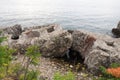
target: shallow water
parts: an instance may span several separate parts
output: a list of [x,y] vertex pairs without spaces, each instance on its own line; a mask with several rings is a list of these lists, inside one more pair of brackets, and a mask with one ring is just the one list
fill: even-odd
[[104,33],[105,33],[109,34],[112,28],[117,26],[117,24],[120,19],[120,0],[0,0],[0,26],[5,27],[10,26],[16,24],[20,24],[25,27],[40,25],[55,23],[60,24],[63,28],[68,29],[83,29],[95,32]]

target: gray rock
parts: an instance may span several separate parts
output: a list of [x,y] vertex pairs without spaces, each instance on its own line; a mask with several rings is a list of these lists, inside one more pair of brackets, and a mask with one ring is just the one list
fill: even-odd
[[53,24],[49,25],[48,24],[46,28],[46,26],[38,28],[39,27],[35,28],[26,29],[26,31],[22,32],[22,33],[19,38],[18,40],[14,40],[10,39],[8,40],[9,44],[8,42],[9,46],[12,46],[10,47],[14,48],[18,49],[18,52],[23,53],[25,53],[26,48],[30,45],[36,45],[40,47],[40,51],[43,56],[48,57],[60,57],[64,55],[71,46],[72,44],[72,38],[71,34],[67,32],[68,31],[62,29],[59,25]]
[[89,70],[93,73],[98,73],[99,69],[100,66],[109,67],[110,65],[110,64],[114,63],[114,62],[119,64],[120,62],[120,53],[119,55],[120,49],[118,49],[120,46],[118,45],[114,45],[116,44],[120,44],[120,42],[117,42],[116,40],[112,42],[112,45],[107,44],[110,42],[108,41],[109,42],[105,42],[101,40],[97,40],[94,45],[93,48],[93,50],[89,52],[91,53],[87,55],[84,62],[88,67]]
[[[29,45],[35,45],[39,46],[40,51],[43,56],[48,57],[61,57],[67,53],[69,49],[73,50],[74,51],[79,52],[79,53],[84,59],[84,64],[86,64],[88,68],[92,73],[96,73],[99,71],[99,67],[102,66],[108,67],[111,63],[115,62],[120,63],[120,53],[119,55],[120,49],[120,39],[118,38],[113,38],[109,36],[100,34],[97,34],[89,32],[82,30],[71,30],[67,31],[62,29],[59,25],[53,24],[42,27],[37,27],[26,29],[25,31],[20,34],[19,39],[15,40],[11,39],[11,35],[9,35],[8,41],[6,41],[8,45],[12,48],[18,49],[18,52],[23,53],[25,53],[26,49]],[[6,44],[5,42],[2,44]]]
[[71,34],[64,30],[61,30],[63,29],[59,26],[55,24],[56,25],[49,25],[49,26],[42,29],[43,30],[39,32],[42,32],[39,38],[34,39],[31,41],[31,45],[32,44],[40,46],[40,52],[41,52],[43,56],[48,57],[60,57],[64,56],[68,49],[71,47],[72,43],[72,38]]
[[100,34],[96,34],[89,32],[81,30],[77,30],[79,31],[73,31],[72,35],[73,37],[73,42],[72,49],[76,50],[76,51],[80,52],[80,53],[83,57],[85,60],[84,59],[84,64],[86,64],[88,68],[89,71],[90,69],[90,72],[94,73],[98,73],[100,65],[101,66],[109,67],[110,64],[114,62],[119,63],[120,63],[120,53],[119,55],[120,49],[120,39],[116,39],[109,36]]
[[19,36],[15,34],[14,33],[11,37],[11,39],[15,40],[20,38],[19,37]]
[[13,27],[8,27],[3,29],[4,34],[11,35],[9,34],[13,35],[11,37],[11,39],[19,39],[19,34],[20,36],[22,32],[22,28],[21,25],[15,24],[17,25],[11,26]]
[[41,53],[42,51],[44,56],[48,56],[61,57],[65,55],[65,54],[71,46],[72,44],[72,39],[71,34],[65,31],[62,32],[61,30],[61,32],[53,37],[49,38],[51,39],[47,41],[43,46],[41,50]]
[[80,54],[84,59],[87,54],[88,54],[92,47],[96,39],[95,37],[94,39],[94,37],[87,34],[81,31],[73,31],[72,36],[73,38],[72,49],[80,53]]

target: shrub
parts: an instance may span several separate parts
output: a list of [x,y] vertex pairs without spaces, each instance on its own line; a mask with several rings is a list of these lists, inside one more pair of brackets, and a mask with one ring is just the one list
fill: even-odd
[[75,76],[72,72],[68,72],[66,75],[62,75],[58,72],[56,73],[55,74],[53,78],[53,80],[75,80]]
[[110,66],[110,68],[106,69],[106,72],[111,75],[117,78],[120,78],[120,64],[116,63],[112,63]]
[[111,67],[106,69],[105,67],[101,66],[100,69],[102,73],[103,76],[98,79],[101,80],[120,80],[120,64],[114,63],[113,63],[109,66]]
[[9,76],[10,71],[9,70],[12,59],[12,54],[16,51],[12,49],[11,49],[6,46],[0,46],[0,74],[1,72],[0,78],[7,77],[5,76]]
[[[39,48],[40,47],[34,46],[29,46],[26,51],[25,56],[26,58],[27,56],[27,61],[26,66],[24,65],[23,67],[23,64],[19,63],[12,63],[13,57],[14,59],[13,53],[17,50],[12,49],[7,46],[0,46],[0,80],[2,79],[3,80],[8,80],[8,78],[13,78],[11,77],[17,78],[14,80],[18,79],[16,80],[37,80],[39,73],[37,70],[33,70],[29,71],[28,68],[29,70],[29,65],[34,65],[34,66],[38,65],[40,55]],[[0,43],[6,39],[5,37],[0,37]],[[23,62],[22,63],[25,61],[23,59]]]
[[39,48],[36,46],[30,46],[28,47],[26,52],[25,57],[27,57],[27,61],[26,66],[22,66],[21,63],[11,63],[13,59],[13,55],[12,55],[16,50],[11,49],[6,46],[0,46],[0,80],[11,76],[13,77],[17,77],[17,79],[24,80],[37,80],[39,73],[38,71],[34,70],[29,71],[28,68],[29,70],[29,65],[34,65],[34,66],[38,65],[40,55]]
[[29,73],[29,69],[28,71],[29,67],[29,65],[34,65],[34,66],[38,65],[40,55],[39,48],[38,46],[29,46],[27,49],[26,53],[25,54],[26,57],[28,58],[27,61],[25,68],[24,76],[24,80],[29,80],[26,78],[30,78],[29,75],[29,74],[33,74],[32,73],[34,74],[35,73],[38,73],[33,71]]
[[2,43],[5,39],[6,41],[6,37],[0,37],[0,43]]
[[112,63],[110,66],[110,68],[115,68],[120,67],[120,64],[116,63]]
[[[34,71],[33,69],[32,71],[28,71],[27,73],[27,77],[26,80],[38,80],[38,77],[40,73],[38,73],[40,72],[36,70]],[[24,80],[24,74],[21,74],[19,80]]]
[[110,74],[115,77],[118,78],[120,78],[120,67],[116,68],[109,68],[106,70],[108,74]]

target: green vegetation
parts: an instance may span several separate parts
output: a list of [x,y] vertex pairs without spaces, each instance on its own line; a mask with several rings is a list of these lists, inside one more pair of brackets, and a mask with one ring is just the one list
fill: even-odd
[[[24,76],[24,80],[30,80],[29,78],[33,78],[31,80],[34,79],[36,80],[38,78],[36,78],[38,76],[38,72],[37,71],[35,72],[34,70],[30,71],[27,69],[29,69],[29,65],[34,65],[34,66],[38,65],[40,55],[39,48],[36,46],[29,46],[27,49],[27,50],[25,54],[26,57],[28,58],[27,61],[26,67],[24,67],[25,69]],[[32,76],[34,77],[31,77]],[[35,76],[36,76],[36,77],[35,77]]]
[[0,73],[0,79],[4,77],[8,77],[9,76],[11,72],[10,70],[10,66],[13,56],[12,58],[12,54],[16,51],[5,46],[0,46],[0,71],[1,75]]
[[[18,63],[14,63],[14,64],[12,63],[13,59],[13,55],[12,54],[16,51],[7,47],[1,46],[0,47],[0,79],[6,78],[11,76],[16,77],[21,80],[37,80],[39,73],[38,71],[34,70],[29,70],[29,66],[32,65],[36,66],[37,65],[38,65],[40,55],[38,47],[34,46],[32,46],[28,47],[26,52],[25,57],[27,57],[27,61],[26,65],[22,66],[24,64]],[[24,63],[24,60],[23,61]]]
[[105,67],[101,66],[100,69],[100,70],[102,74],[102,76],[97,80],[110,80],[108,79],[112,80],[110,79],[115,80],[111,78],[113,78],[114,77],[107,73],[107,72]]
[[[36,65],[40,65],[38,64],[40,55],[39,48],[36,46],[29,46],[26,50],[25,56],[22,63],[13,63],[14,59],[13,53],[17,50],[15,50],[10,48],[6,46],[0,46],[0,80],[2,79],[9,80],[7,79],[14,80],[37,80],[38,77],[40,73],[36,70],[29,70],[29,66],[32,65],[35,67]],[[0,44],[4,39],[5,38],[0,38]],[[27,61],[25,65],[24,62],[26,61]]]
[[[0,37],[0,43],[4,41],[5,39],[6,41],[6,37]],[[0,36],[2,32],[3,31],[0,31]]]
[[[38,80],[38,76],[40,75],[39,71],[35,70],[37,71],[31,70],[33,71],[28,71],[26,76],[26,80]],[[21,76],[20,74],[19,80],[24,80],[25,79],[24,75],[25,76],[23,73]]]
[[[106,68],[102,66],[101,65],[100,70],[102,74],[101,78],[100,76],[98,80],[120,80],[120,78],[117,78],[113,76],[107,72],[107,68]],[[116,63],[112,63],[109,67],[110,68],[116,68],[120,67],[120,64]],[[119,72],[119,71],[118,70],[118,72]]]
[[[0,46],[0,79],[5,78],[3,77],[8,77],[11,73],[13,71],[10,70],[10,66],[12,59],[12,54],[16,51],[12,49],[11,49],[6,46]],[[3,40],[4,41],[5,38],[4,37],[0,37],[0,44]]]
[[116,63],[112,63],[110,66],[110,68],[115,68],[120,67],[120,64]]
[[75,75],[71,72],[69,72],[65,75],[61,75],[58,71],[54,76],[53,80],[75,80]]
[[5,39],[6,41],[6,37],[0,37],[0,43],[4,41]]

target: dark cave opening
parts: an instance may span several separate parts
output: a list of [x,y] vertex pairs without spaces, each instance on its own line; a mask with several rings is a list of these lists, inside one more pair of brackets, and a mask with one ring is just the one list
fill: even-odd
[[57,57],[56,59],[63,60],[63,61],[69,63],[67,64],[76,65],[79,63],[83,65],[84,65],[84,59],[80,54],[80,53],[74,50],[73,50],[70,48],[66,53],[65,55],[61,57]]
[[[73,50],[70,48],[66,53],[64,56],[60,57],[53,57],[52,60],[53,61],[56,63],[58,63],[62,65],[66,68],[70,67],[69,68],[73,71],[77,71],[75,72],[83,71],[86,69],[86,65],[84,63],[84,59],[80,54],[80,53],[74,50]],[[67,64],[67,67],[66,66]],[[84,69],[84,70],[83,70],[83,69]]]
[[66,55],[65,55],[61,58],[65,60],[64,61],[68,62],[72,64],[76,64],[75,65],[79,63],[84,64],[84,60],[80,54],[80,53],[74,50],[73,51],[70,47],[68,54],[67,52]]

